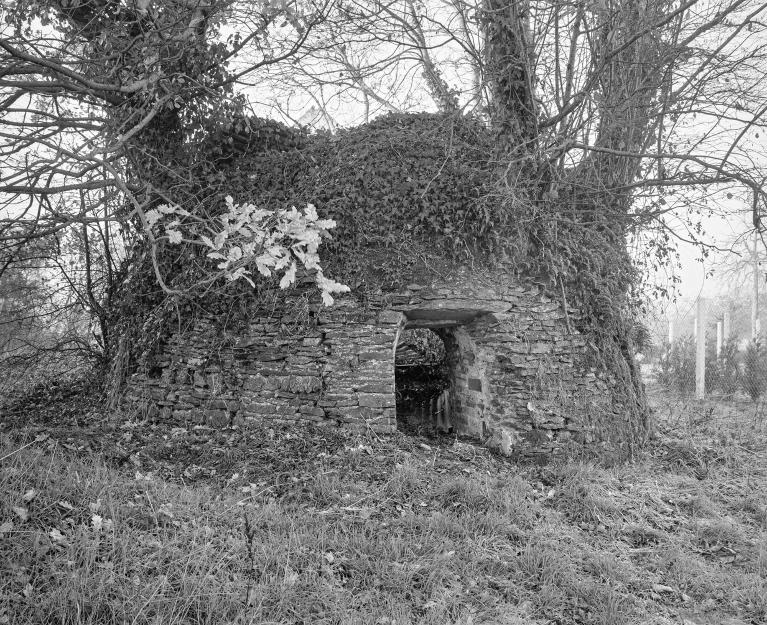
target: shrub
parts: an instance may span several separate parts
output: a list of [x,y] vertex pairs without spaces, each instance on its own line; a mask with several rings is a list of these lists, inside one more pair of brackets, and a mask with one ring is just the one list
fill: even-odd
[[685,336],[665,346],[660,361],[659,382],[669,390],[675,390],[684,394],[691,394],[695,388],[695,342],[693,336]]
[[764,393],[767,388],[767,364],[765,356],[765,348],[758,339],[749,343],[745,353],[742,380],[742,385],[743,389],[749,396],[754,401],[758,400]]
[[737,341],[734,337],[723,342],[722,348],[717,361],[719,388],[725,395],[730,396],[734,395],[737,391],[740,384],[740,374],[738,366],[738,356]]
[[660,385],[667,389],[671,389],[673,386],[673,377],[671,361],[672,344],[666,340],[661,347],[658,359],[658,369],[657,380]]

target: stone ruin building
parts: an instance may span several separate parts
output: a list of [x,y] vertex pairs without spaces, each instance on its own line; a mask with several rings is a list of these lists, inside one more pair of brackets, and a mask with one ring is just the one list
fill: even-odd
[[[306,313],[306,300],[296,294],[282,298],[282,307],[258,312],[222,346],[220,319],[199,319],[191,329],[173,335],[147,371],[132,375],[127,398],[152,418],[179,424],[205,424],[222,427],[266,420],[339,426],[361,432],[390,433],[415,416],[426,429],[430,427],[477,439],[513,457],[545,460],[576,446],[602,443],[615,430],[621,431],[622,411],[611,399],[610,380],[591,365],[585,338],[572,329],[571,318],[577,311],[567,310],[540,285],[501,280],[466,269],[448,281],[409,285],[406,289],[363,306],[350,297],[338,299],[332,308],[320,308],[310,329],[290,328],[297,316]],[[428,388],[406,403],[401,398],[408,383],[397,364],[397,347],[410,329],[433,330],[444,343],[444,389]]]
[[[479,263],[465,262],[435,271],[403,272],[405,282],[392,289],[338,297],[333,307],[322,307],[309,295],[310,287],[280,291],[275,287],[262,291],[236,323],[220,312],[197,316],[186,325],[173,328],[145,364],[127,378],[125,402],[144,417],[178,425],[241,426],[264,422],[336,426],[360,432],[441,431],[475,439],[513,458],[544,462],[554,457],[589,450],[612,450],[623,456],[637,436],[618,377],[601,363],[587,335],[578,330],[581,313],[542,280],[522,277],[517,273],[478,268]],[[420,363],[418,350],[409,349],[414,330],[441,348]],[[365,153],[377,156],[373,147]]]

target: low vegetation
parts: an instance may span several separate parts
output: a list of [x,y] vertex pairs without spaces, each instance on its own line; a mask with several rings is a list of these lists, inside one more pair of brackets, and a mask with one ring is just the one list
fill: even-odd
[[661,434],[636,462],[608,469],[586,462],[520,468],[480,447],[451,439],[355,438],[323,430],[273,427],[251,432],[174,428],[81,415],[63,427],[41,422],[45,411],[3,422],[0,449],[0,623],[35,624],[369,623],[377,625],[415,623],[589,624],[764,623],[767,619],[767,422],[755,411],[727,414],[666,404]]

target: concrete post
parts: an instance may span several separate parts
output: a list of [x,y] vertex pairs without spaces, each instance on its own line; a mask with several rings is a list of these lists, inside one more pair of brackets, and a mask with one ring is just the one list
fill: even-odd
[[724,325],[722,320],[718,320],[716,328],[717,328],[716,347],[716,355],[718,359],[721,355],[723,343],[723,329]]
[[695,369],[696,377],[696,399],[703,399],[705,395],[705,311],[702,298],[698,298],[697,304],[696,327],[696,365]]
[[754,236],[754,244],[752,261],[753,265],[753,289],[752,298],[751,321],[751,337],[753,341],[757,341],[760,329],[759,316],[759,286],[760,278],[758,254],[758,233],[755,229]]

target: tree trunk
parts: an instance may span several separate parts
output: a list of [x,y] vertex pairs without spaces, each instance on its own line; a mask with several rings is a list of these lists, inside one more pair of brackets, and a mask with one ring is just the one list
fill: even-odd
[[526,1],[504,0],[485,0],[483,12],[484,26],[484,58],[491,98],[489,106],[489,112],[492,123],[502,137],[508,148],[529,153],[535,145],[538,133],[537,116],[533,90],[533,53],[529,30],[529,9]]

